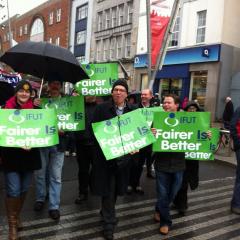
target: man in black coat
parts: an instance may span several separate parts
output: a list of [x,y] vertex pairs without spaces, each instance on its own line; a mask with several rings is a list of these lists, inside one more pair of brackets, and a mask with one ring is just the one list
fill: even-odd
[[[98,143],[96,143],[96,147],[95,158],[93,159],[91,175],[91,189],[94,194],[101,196],[102,200],[102,206],[100,211],[103,221],[103,234],[105,239],[109,240],[113,239],[114,228],[117,222],[115,211],[115,205],[118,195],[122,195],[126,192],[128,181],[129,163],[131,156],[130,154],[125,155],[112,160],[107,161]],[[112,91],[112,99],[108,102],[103,103],[97,106],[94,115],[93,122],[101,122],[131,111],[134,110],[134,107],[126,102],[128,91],[128,86],[126,81],[122,80],[118,80],[113,84]]]

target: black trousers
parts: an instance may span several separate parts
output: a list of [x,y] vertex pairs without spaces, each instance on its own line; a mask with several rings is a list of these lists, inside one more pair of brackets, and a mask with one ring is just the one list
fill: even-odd
[[78,172],[79,193],[80,194],[88,194],[88,190],[90,177],[90,168],[94,154],[94,146],[90,145],[85,145],[77,143],[76,146],[77,154]]
[[135,188],[140,185],[140,179],[143,171],[143,167],[146,160],[147,172],[149,173],[151,172],[151,168],[153,161],[153,159],[151,155],[151,149],[142,149],[144,150],[140,150],[140,153],[132,155],[131,164],[129,181],[129,185]]
[[101,213],[103,222],[103,226],[104,230],[107,230],[114,231],[114,228],[117,222],[115,207],[116,202],[117,198],[116,187],[116,178],[114,174],[112,174],[110,180],[110,190],[109,195],[105,196],[102,197],[102,204]]

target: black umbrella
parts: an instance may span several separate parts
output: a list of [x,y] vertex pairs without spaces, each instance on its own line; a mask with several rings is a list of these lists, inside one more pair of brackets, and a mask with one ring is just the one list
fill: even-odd
[[73,54],[69,50],[46,42],[42,42],[24,41],[13,47],[6,52],[0,57],[0,61],[4,62],[13,68],[17,72],[30,74],[37,77],[41,78],[45,78],[48,74],[53,73],[57,73],[62,78],[58,80],[75,83],[83,79],[89,79],[89,77],[81,67]]

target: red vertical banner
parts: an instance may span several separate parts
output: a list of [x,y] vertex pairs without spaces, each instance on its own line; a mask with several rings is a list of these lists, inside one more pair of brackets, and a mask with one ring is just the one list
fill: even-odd
[[164,37],[170,21],[171,13],[173,8],[174,2],[174,0],[150,0],[150,18],[151,38],[151,58],[152,68],[156,67],[157,59],[164,41]]

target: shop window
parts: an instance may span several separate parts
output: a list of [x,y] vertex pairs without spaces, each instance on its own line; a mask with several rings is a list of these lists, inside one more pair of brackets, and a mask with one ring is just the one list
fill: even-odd
[[190,97],[189,95],[190,100],[197,100],[197,101],[201,107],[204,107],[205,105],[206,96],[207,82],[207,71],[198,71],[196,72],[192,72],[191,80],[190,93]]
[[160,89],[161,97],[163,98],[165,95],[170,94],[174,94],[178,96],[181,96],[182,86],[182,79],[174,78],[171,78],[167,79],[161,79],[160,82]]

